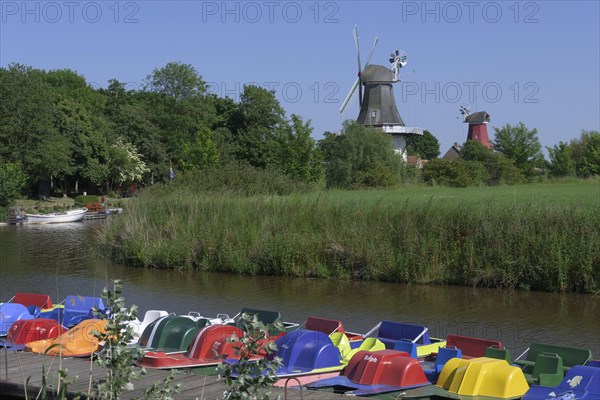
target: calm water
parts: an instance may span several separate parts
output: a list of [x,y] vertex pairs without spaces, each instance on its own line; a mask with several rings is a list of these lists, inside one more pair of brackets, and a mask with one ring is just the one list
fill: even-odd
[[286,320],[302,322],[310,315],[341,319],[347,330],[365,332],[382,319],[418,323],[429,326],[432,336],[444,337],[448,332],[500,340],[516,356],[532,342],[544,342],[591,348],[596,358],[600,357],[600,296],[544,293],[453,287],[434,287],[381,283],[327,281],[270,277],[244,277],[224,274],[147,270],[121,266],[105,259],[93,249],[94,232],[102,222],[34,226],[0,226],[0,301],[7,301],[17,292],[49,293],[56,303],[70,294],[97,296],[114,279],[123,279],[127,302],[139,305],[141,315],[146,309],[164,309],[179,313],[197,311],[209,316],[219,313],[235,314],[244,306],[281,311]]

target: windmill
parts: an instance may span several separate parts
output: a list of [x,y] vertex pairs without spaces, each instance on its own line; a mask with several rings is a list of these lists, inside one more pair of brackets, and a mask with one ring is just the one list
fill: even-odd
[[353,32],[357,51],[358,76],[340,108],[342,114],[358,89],[359,105],[360,109],[357,122],[363,125],[376,127],[391,135],[396,150],[406,161],[406,136],[424,133],[421,128],[407,127],[401,117],[397,109],[392,84],[400,81],[399,70],[407,64],[407,55],[403,51],[397,50],[391,53],[389,60],[391,67],[369,64],[378,43],[378,38],[376,37],[371,51],[365,65],[361,66],[358,30],[355,25]]
[[460,112],[463,116],[463,122],[468,123],[469,125],[467,139],[481,143],[488,148],[492,147],[488,134],[487,125],[490,121],[490,116],[487,112],[483,111],[476,112],[472,114],[467,106],[460,106]]

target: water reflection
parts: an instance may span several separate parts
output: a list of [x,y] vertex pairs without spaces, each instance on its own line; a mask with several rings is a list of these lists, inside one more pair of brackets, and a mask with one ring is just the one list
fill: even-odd
[[382,319],[421,323],[430,327],[432,336],[443,337],[450,333],[499,339],[517,355],[532,342],[544,342],[591,348],[596,357],[600,357],[600,296],[542,293],[456,287],[436,287],[385,283],[263,277],[243,277],[222,274],[136,269],[114,264],[101,256],[93,246],[94,228],[100,222],[86,223],[0,227],[0,299],[6,299],[21,291],[49,293],[55,299],[63,299],[67,294],[99,295],[103,287],[118,278],[125,282],[124,294],[129,302],[137,304],[142,311],[153,308],[179,312],[198,311],[208,316],[221,312],[236,314],[243,306],[279,310],[288,320],[303,321],[310,315],[340,318],[350,330],[363,332]]

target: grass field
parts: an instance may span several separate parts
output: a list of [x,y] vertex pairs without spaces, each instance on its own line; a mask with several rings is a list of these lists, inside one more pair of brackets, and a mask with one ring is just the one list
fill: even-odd
[[597,182],[590,182],[458,189],[438,188],[413,188],[371,191],[334,191],[280,196],[242,197],[233,195],[196,193],[188,189],[155,188],[142,194],[101,233],[100,243],[113,257],[130,264],[142,266],[292,276],[526,288],[538,290],[596,292],[600,289],[600,188]]
[[[507,206],[529,204],[538,204],[550,207],[561,206],[579,206],[590,207],[597,206],[600,202],[600,180],[591,180],[552,184],[529,184],[513,186],[474,187],[464,188],[434,187],[417,186],[390,190],[355,191],[334,191],[320,192],[317,196],[330,200],[364,202],[368,203],[379,202],[407,203],[411,205],[420,205],[424,203],[438,204],[450,207],[455,206],[491,204],[498,206]],[[315,197],[314,193],[304,195],[308,198]]]

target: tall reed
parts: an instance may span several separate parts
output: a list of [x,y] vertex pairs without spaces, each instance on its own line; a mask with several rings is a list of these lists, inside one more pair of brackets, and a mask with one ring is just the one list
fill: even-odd
[[521,288],[549,291],[596,292],[600,290],[600,206],[566,204],[549,206],[534,199],[519,202],[447,204],[436,200],[422,203],[376,200],[358,196],[329,196],[319,193],[284,196],[259,196],[249,197],[223,193],[208,194],[179,188],[175,191],[159,190],[142,195],[100,233],[100,244],[116,259],[135,266],[323,278],[379,280],[385,281]]

